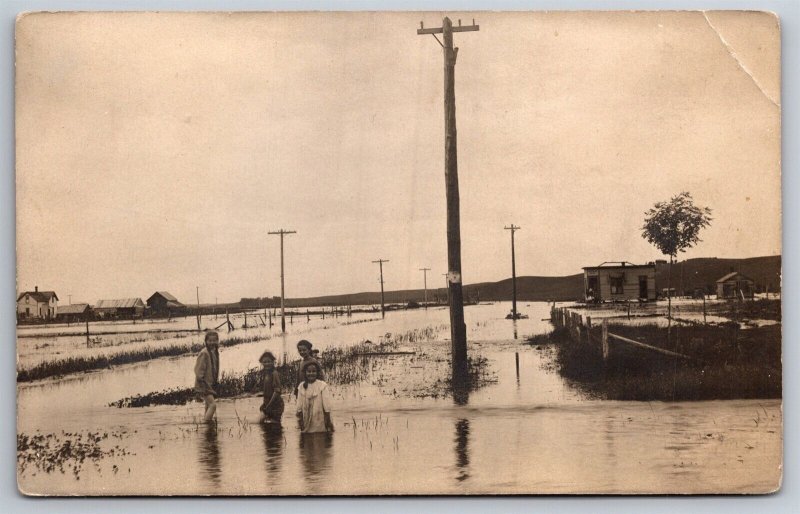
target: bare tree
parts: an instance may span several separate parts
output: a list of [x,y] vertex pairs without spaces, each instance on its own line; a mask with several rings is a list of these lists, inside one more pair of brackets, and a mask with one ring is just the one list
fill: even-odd
[[700,242],[699,233],[701,229],[709,226],[712,220],[710,208],[695,206],[691,195],[687,192],[683,192],[664,202],[658,202],[645,213],[645,222],[642,228],[642,237],[655,246],[665,255],[669,255],[668,280],[668,320],[671,320],[671,272],[673,262],[678,252],[683,252]]

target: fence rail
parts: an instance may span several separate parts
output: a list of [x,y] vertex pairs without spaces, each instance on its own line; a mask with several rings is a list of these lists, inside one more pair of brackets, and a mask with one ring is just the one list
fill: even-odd
[[608,320],[604,317],[601,322],[601,336],[599,340],[591,333],[593,326],[591,316],[585,316],[566,307],[557,307],[551,306],[551,322],[557,328],[567,329],[570,337],[575,342],[587,344],[600,343],[604,360],[608,359],[610,351],[609,342],[612,339],[621,343],[637,347],[646,350],[688,360],[693,360],[690,356],[643,343],[608,331]]

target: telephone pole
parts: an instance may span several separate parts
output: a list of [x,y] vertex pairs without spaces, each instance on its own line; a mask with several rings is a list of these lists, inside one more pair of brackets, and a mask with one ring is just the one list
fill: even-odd
[[197,328],[198,332],[200,329],[200,312],[199,291],[199,286],[196,286],[196,290],[197,308],[197,314],[196,318],[197,324]]
[[[418,35],[432,35],[443,49],[444,65],[444,106],[445,128],[445,172],[447,211],[448,269],[447,277],[450,315],[453,373],[453,383],[458,389],[467,385],[468,375],[466,328],[464,319],[461,260],[460,217],[457,160],[457,141],[455,99],[454,72],[458,51],[453,45],[453,32],[479,31],[479,26],[473,22],[471,26],[462,26],[460,20],[455,28],[450,19],[445,16],[441,27],[425,29],[422,23],[417,31]],[[435,36],[441,32],[443,43]]]
[[510,230],[511,234],[511,244],[512,266],[512,319],[517,320],[517,308],[516,304],[517,296],[516,282],[515,265],[515,242],[514,235],[515,231],[520,229],[520,227],[516,226],[512,223],[509,227],[504,227],[505,230]]
[[421,268],[418,270],[423,271],[424,277],[424,308],[427,309],[427,271],[431,270],[429,268]]
[[382,269],[382,264],[390,261],[386,260],[380,259],[378,260],[372,261],[372,263],[378,263],[380,268],[380,273],[381,295],[381,310],[382,318],[385,318],[385,314],[384,291],[384,283]]
[[281,329],[284,334],[285,332],[285,300],[284,277],[284,236],[290,234],[295,234],[297,231],[289,231],[283,229],[267,232],[271,235],[280,235],[280,246],[281,258],[280,257],[281,268]]

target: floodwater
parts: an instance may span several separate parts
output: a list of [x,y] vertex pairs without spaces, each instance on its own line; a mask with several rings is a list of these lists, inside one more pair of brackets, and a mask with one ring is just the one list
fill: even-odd
[[457,402],[448,397],[419,397],[402,392],[409,382],[434,379],[442,370],[442,358],[433,363],[420,355],[446,356],[449,346],[448,311],[442,308],[388,313],[385,320],[364,317],[364,322],[344,325],[355,318],[293,323],[289,335],[221,349],[222,371],[242,371],[254,365],[265,348],[295,359],[294,344],[302,336],[320,347],[343,346],[417,328],[437,328],[433,341],[408,344],[419,354],[375,357],[368,380],[362,383],[334,387],[334,434],[299,434],[294,417],[295,400],[287,395],[282,431],[274,431],[257,422],[260,397],[220,401],[217,425],[200,425],[201,403],[133,409],[106,407],[109,402],[128,396],[193,384],[193,357],[166,358],[58,380],[18,386],[18,433],[56,434],[92,431],[119,434],[113,442],[132,454],[101,459],[94,465],[84,465],[79,473],[43,472],[30,465],[18,476],[21,490],[35,494],[382,494],[768,492],[780,486],[782,443],[781,401],[775,400],[692,402],[611,402],[587,398],[552,370],[552,349],[521,344],[523,337],[550,330],[546,303],[519,303],[519,310],[530,318],[514,322],[504,319],[509,303],[466,307],[470,355],[486,356],[493,381]]

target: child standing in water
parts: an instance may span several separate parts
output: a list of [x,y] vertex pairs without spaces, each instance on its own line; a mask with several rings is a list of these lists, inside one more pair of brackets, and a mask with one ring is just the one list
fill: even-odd
[[280,424],[282,415],[284,410],[284,403],[281,394],[281,384],[279,374],[275,368],[276,357],[271,352],[265,351],[261,356],[259,360],[263,367],[263,402],[260,409],[264,415],[264,422]]
[[334,432],[330,413],[331,401],[328,385],[317,377],[321,369],[317,362],[307,362],[302,369],[305,377],[304,382],[300,385],[297,406],[297,413],[300,423],[301,431],[305,433]]
[[304,366],[310,362],[316,363],[318,366],[317,380],[324,380],[324,377],[321,364],[315,357],[312,343],[306,340],[300,340],[297,344],[297,348],[298,352],[303,359],[299,366],[296,385],[294,391],[295,397],[298,397],[298,389],[300,385],[305,379],[304,370]]
[[205,335],[205,347],[198,355],[194,369],[196,377],[195,386],[195,392],[203,399],[205,406],[204,421],[208,422],[212,420],[216,411],[216,404],[215,397],[217,393],[214,388],[217,386],[219,374],[219,355],[218,351],[219,343],[219,334],[215,331],[208,331]]

